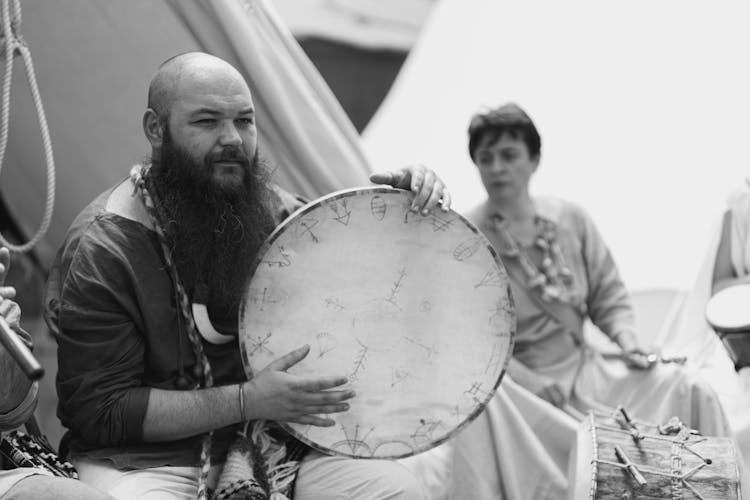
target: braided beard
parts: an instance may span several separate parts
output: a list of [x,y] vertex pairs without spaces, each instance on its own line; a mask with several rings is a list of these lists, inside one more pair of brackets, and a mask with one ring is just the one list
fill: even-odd
[[149,172],[148,187],[155,195],[155,202],[177,270],[189,297],[194,300],[197,285],[202,284],[207,288],[206,302],[212,321],[236,328],[237,311],[250,270],[258,250],[274,226],[269,206],[269,191],[266,170],[256,155],[251,162],[240,148],[226,148],[221,154],[222,159],[244,162],[245,175],[241,185],[231,186],[220,185],[211,177],[211,162],[216,159],[210,156],[198,161],[173,142],[167,131],[159,160],[154,161]]

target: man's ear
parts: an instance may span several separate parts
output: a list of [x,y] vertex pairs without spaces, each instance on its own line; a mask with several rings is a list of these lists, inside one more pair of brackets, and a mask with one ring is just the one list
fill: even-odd
[[149,108],[144,112],[142,123],[144,133],[151,145],[153,150],[160,148],[163,142],[164,132],[162,122],[156,112],[153,109]]

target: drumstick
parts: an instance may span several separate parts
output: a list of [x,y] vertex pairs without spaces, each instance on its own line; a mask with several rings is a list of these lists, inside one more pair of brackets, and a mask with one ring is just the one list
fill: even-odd
[[[656,363],[669,364],[671,363],[683,365],[687,362],[687,356],[679,356],[663,357],[655,354],[651,354],[646,356],[648,362],[651,366]],[[627,356],[624,352],[606,352],[600,354],[606,359],[611,359],[626,360]]]
[[623,406],[618,405],[617,410],[619,411],[626,423],[631,436],[636,443],[644,438],[643,434],[640,431],[635,425],[630,418]]
[[638,469],[636,465],[632,462],[619,445],[614,445],[615,454],[619,461],[625,465],[625,467],[640,487],[645,486],[647,483],[646,479],[643,476]]
[[11,328],[4,317],[0,316],[0,342],[21,368],[28,378],[33,381],[39,380],[44,374],[44,370],[28,348]]

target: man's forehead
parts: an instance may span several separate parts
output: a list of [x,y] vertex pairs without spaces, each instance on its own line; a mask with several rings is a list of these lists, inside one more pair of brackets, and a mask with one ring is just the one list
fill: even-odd
[[204,109],[208,110],[240,112],[254,109],[251,93],[245,83],[236,79],[218,78],[209,78],[183,79],[176,85],[174,95],[173,108],[177,108],[185,112],[193,112]]

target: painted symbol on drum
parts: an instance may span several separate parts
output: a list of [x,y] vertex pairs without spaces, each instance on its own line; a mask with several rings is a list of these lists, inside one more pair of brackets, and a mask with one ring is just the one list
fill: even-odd
[[305,235],[309,235],[313,242],[319,243],[319,239],[313,231],[313,230],[320,222],[319,220],[311,217],[302,217],[295,227],[294,235],[298,238],[304,237]]
[[472,383],[471,387],[463,393],[467,395],[473,399],[476,404],[481,404],[486,398],[489,395],[488,392],[482,389],[483,383],[476,381]]
[[433,232],[443,232],[447,231],[455,221],[455,219],[451,219],[443,218],[443,216],[433,213],[424,216],[419,213],[414,213],[408,207],[404,214],[403,223],[407,224],[411,222],[419,224],[429,224],[432,226]]
[[381,196],[377,195],[371,198],[370,203],[370,210],[371,214],[376,220],[381,221],[385,218],[387,211],[387,204]]
[[398,275],[397,279],[393,282],[392,287],[388,296],[384,300],[394,306],[400,310],[402,309],[397,302],[398,295],[403,285],[406,274],[406,268],[401,268]]
[[276,267],[282,268],[283,267],[287,267],[291,265],[291,258],[282,245],[275,245],[276,252],[267,252],[265,258],[261,262],[271,268]]
[[348,208],[346,199],[338,201],[329,201],[328,204],[329,209],[333,211],[335,215],[332,219],[340,223],[345,226],[348,226],[352,213],[352,211]]
[[425,353],[428,360],[434,355],[438,355],[439,351],[433,346],[429,346],[419,341],[415,338],[404,336],[403,339],[413,345],[420,349]]
[[429,313],[432,311],[433,307],[432,298],[424,298],[420,303],[419,307],[419,311],[423,313]]
[[352,372],[350,373],[349,378],[350,381],[356,381],[358,377],[358,374],[360,371],[365,369],[365,362],[368,356],[369,347],[365,345],[357,339],[355,339],[360,346],[354,361],[354,367]]
[[478,283],[474,285],[474,288],[487,287],[506,287],[506,282],[496,269],[489,269],[485,274]]
[[250,350],[248,354],[251,358],[257,351],[259,353],[264,352],[269,355],[273,356],[274,352],[267,347],[269,344],[273,333],[269,331],[264,337],[259,336],[255,337],[249,337]]
[[[506,325],[511,317],[512,318],[514,312],[509,301],[500,299],[496,303],[490,311],[488,322],[488,324],[499,323],[502,325]],[[508,336],[508,332],[503,329],[497,332],[496,335],[505,337]]]
[[346,308],[338,298],[333,297],[329,297],[324,299],[325,307],[334,311],[339,312]]
[[373,425],[363,436],[360,436],[360,425],[356,424],[352,433],[346,426],[342,424],[341,427],[345,439],[332,443],[331,448],[337,450],[344,448],[348,448],[352,455],[365,456],[360,450],[362,449],[366,450],[366,454],[372,456],[374,452],[373,451],[366,441],[375,428]]
[[453,254],[454,259],[459,261],[463,261],[468,259],[475,255],[476,253],[482,245],[483,242],[481,238],[472,238],[462,242],[454,249]]
[[459,420],[459,421],[464,419],[465,415],[465,413],[461,411],[460,407],[458,405],[454,405],[451,415],[454,419]]
[[338,342],[337,338],[333,335],[327,332],[321,332],[316,334],[316,338],[318,346],[318,358],[321,358],[328,353],[334,350],[338,347]]
[[288,294],[281,290],[271,290],[267,287],[265,287],[261,290],[253,288],[249,290],[249,300],[254,304],[258,305],[258,311],[264,311],[267,306],[274,306],[282,304],[287,300]]
[[419,420],[420,424],[410,436],[417,447],[426,442],[431,442],[434,438],[435,432],[444,427],[442,420],[432,420],[423,418]]
[[411,379],[415,378],[413,374],[407,369],[399,368],[391,368],[391,388],[392,388]]

